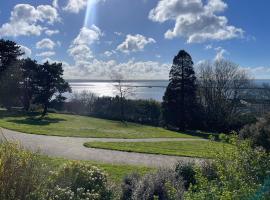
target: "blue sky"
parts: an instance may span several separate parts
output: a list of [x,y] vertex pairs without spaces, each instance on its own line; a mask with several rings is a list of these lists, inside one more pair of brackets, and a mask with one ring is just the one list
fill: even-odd
[[173,58],[180,49],[185,49],[191,54],[195,63],[203,60],[228,59],[238,64],[249,72],[254,78],[270,79],[270,14],[268,10],[270,6],[270,0],[249,1],[244,0],[121,0],[10,0],[0,2],[0,37],[7,39],[15,40],[30,57],[42,62],[46,60],[62,62],[65,69],[65,77],[70,78],[97,79],[107,79],[119,72],[129,79],[168,79],[168,72]]

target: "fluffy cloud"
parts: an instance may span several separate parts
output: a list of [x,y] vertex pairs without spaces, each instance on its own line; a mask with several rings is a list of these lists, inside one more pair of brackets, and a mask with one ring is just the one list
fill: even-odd
[[76,38],[74,39],[73,44],[74,45],[82,45],[82,44],[86,45],[90,45],[94,42],[99,40],[102,35],[102,33],[101,31],[97,26],[93,25],[90,28],[84,27],[80,30],[80,32]]
[[79,13],[80,11],[80,10],[84,9],[87,5],[88,0],[69,0],[67,4],[64,8],[65,11],[68,11],[74,13]]
[[29,48],[25,46],[21,45],[18,46],[20,46],[20,50],[25,54],[21,57],[24,58],[26,58],[31,56],[32,52],[33,51]]
[[42,52],[38,54],[36,54],[36,56],[41,57],[50,57],[55,55],[55,52],[53,51],[45,51],[47,52]]
[[242,69],[248,72],[251,76],[256,78],[257,79],[269,79],[270,73],[270,67],[262,66],[258,66],[260,67],[242,67]]
[[138,34],[136,35],[127,35],[125,41],[117,47],[117,50],[121,51],[125,53],[127,53],[141,51],[145,48],[145,46],[152,43],[156,43],[156,41],[152,38],[146,38],[145,36]]
[[45,33],[46,35],[51,36],[57,34],[59,34],[59,30],[46,30]]
[[80,31],[78,35],[72,42],[69,49],[68,50],[69,55],[73,57],[74,60],[76,65],[82,65],[82,63],[88,62],[92,60],[93,59],[93,55],[91,49],[90,50],[90,45],[100,40],[100,37],[102,37],[102,33],[100,29],[97,26],[93,25],[89,28],[83,27]]
[[215,50],[217,53],[214,59],[215,60],[221,60],[225,59],[225,54],[228,54],[227,50],[225,50],[225,49],[221,47],[217,47],[216,49],[215,47]]
[[68,0],[67,4],[63,9],[63,10],[73,13],[79,13],[79,12],[87,7],[88,2],[92,4],[95,4],[99,2],[103,2],[106,0],[90,0],[92,1],[86,0]]
[[58,8],[59,7],[58,4],[58,0],[53,0],[52,5],[54,6],[52,7]]
[[138,61],[130,60],[126,62],[119,63],[114,60],[105,61],[94,59],[90,62],[82,62],[77,64],[73,66],[65,65],[65,77],[70,78],[80,78],[85,77],[93,79],[101,78],[106,79],[111,79],[111,74],[116,73],[123,75],[127,79],[134,79],[135,76],[137,80],[138,79],[161,79],[168,78],[170,66],[169,64],[163,64],[158,62],[150,61]]
[[40,41],[36,43],[36,48],[39,49],[54,49],[55,45],[56,45],[55,42],[48,38],[45,38]]
[[210,0],[206,3],[202,0],[160,0],[155,8],[151,10],[149,14],[149,18],[153,21],[162,23],[170,20],[175,21],[175,25],[173,29],[168,30],[165,34],[165,38],[170,39],[177,37],[185,37],[188,43],[196,43],[203,42],[209,40],[225,40],[240,37],[242,37],[244,32],[242,29],[234,27],[235,26],[228,25],[228,19],[224,16],[219,16],[216,14],[223,11],[227,8],[227,4],[220,0]]
[[47,28],[40,26],[42,25],[38,25],[38,22],[42,22],[50,24],[52,24],[57,21],[59,21],[59,17],[58,13],[56,9],[49,5],[41,5],[36,8],[28,4],[17,4],[13,9],[11,13],[10,21],[7,23],[3,24],[0,28],[0,36],[14,36],[14,37],[22,35],[26,36],[33,35],[39,35]]

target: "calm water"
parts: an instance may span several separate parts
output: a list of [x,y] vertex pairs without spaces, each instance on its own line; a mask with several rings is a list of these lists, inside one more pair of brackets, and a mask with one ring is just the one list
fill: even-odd
[[[132,81],[124,82],[123,84],[128,87],[132,87],[132,93],[134,93],[127,98],[138,99],[153,99],[159,101],[161,101],[168,83],[168,81],[164,80],[156,80],[154,81]],[[117,84],[109,81],[71,81],[69,82],[72,88],[73,93],[81,92],[83,91],[87,91],[95,94],[98,96],[113,96],[117,95],[117,91],[113,85]],[[270,83],[270,80],[255,80],[255,81],[259,86],[263,83]]]

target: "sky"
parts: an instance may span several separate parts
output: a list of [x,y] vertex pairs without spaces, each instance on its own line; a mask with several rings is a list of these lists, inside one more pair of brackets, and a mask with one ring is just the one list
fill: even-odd
[[184,0],[38,0],[0,0],[0,38],[16,41],[25,53],[24,57],[31,57],[41,63],[46,61],[53,62],[62,62],[65,71],[64,76],[69,79],[90,79],[101,80],[113,78],[116,74],[122,74],[125,79],[168,79],[168,74],[174,57],[182,48],[190,53],[195,64],[205,60],[214,61],[220,59],[227,59],[236,63],[242,68],[248,71],[254,79],[270,79],[270,14],[269,10],[270,0]]

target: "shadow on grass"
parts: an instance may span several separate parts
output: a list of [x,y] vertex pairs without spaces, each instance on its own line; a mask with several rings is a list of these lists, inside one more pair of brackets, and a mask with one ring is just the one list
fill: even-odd
[[219,134],[212,133],[208,133],[200,131],[186,131],[183,133],[185,133],[192,136],[197,137],[199,137],[205,139],[209,139],[210,136],[215,136]]
[[[38,112],[30,112],[16,111],[12,111],[0,110],[0,119],[3,118],[15,118],[6,121],[18,124],[32,125],[43,126],[48,125],[54,123],[58,123],[62,121],[66,121],[65,119],[57,118],[52,118],[47,116],[45,117],[40,117],[40,113]],[[21,119],[16,119],[17,117]]]
[[34,125],[43,126],[48,125],[54,123],[58,123],[62,121],[66,121],[65,119],[55,118],[46,117],[42,118],[38,117],[39,118],[29,117],[25,119],[20,119],[8,120],[8,122],[16,123],[17,124]]

